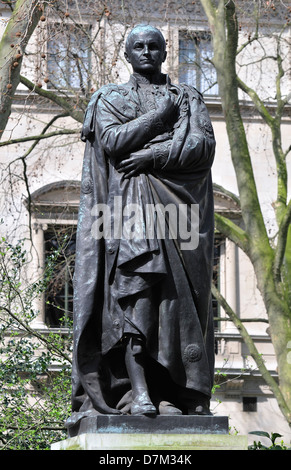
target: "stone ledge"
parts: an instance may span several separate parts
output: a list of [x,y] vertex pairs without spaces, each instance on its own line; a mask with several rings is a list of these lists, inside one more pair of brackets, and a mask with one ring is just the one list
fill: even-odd
[[101,451],[112,450],[145,450],[149,451],[156,450],[166,450],[170,452],[176,450],[247,450],[248,443],[247,436],[237,436],[222,434],[149,434],[145,433],[141,434],[124,433],[126,434],[114,433],[85,433],[53,444],[52,443],[51,450],[97,450]]
[[159,415],[154,417],[147,416],[105,415],[98,415],[93,417],[79,416],[78,413],[76,418],[74,415],[71,423],[75,423],[68,429],[68,437],[73,437],[85,433],[114,433],[163,434],[228,434],[229,430],[228,416],[196,415],[183,415],[163,416]]

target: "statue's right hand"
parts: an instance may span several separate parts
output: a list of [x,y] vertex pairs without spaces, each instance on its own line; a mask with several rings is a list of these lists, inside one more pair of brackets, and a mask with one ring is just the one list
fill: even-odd
[[171,94],[167,93],[160,102],[160,103],[157,109],[157,113],[158,113],[160,118],[164,121],[165,120],[171,120],[171,118],[175,117],[178,109],[178,105],[170,95]]

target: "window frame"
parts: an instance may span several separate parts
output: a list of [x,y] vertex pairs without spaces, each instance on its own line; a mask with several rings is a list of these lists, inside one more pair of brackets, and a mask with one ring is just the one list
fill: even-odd
[[[68,327],[73,319],[73,278],[75,263],[75,250],[73,256],[73,263],[71,258],[67,258],[67,252],[70,252],[69,242],[74,238],[76,244],[76,225],[69,223],[56,224],[48,223],[45,231],[44,232],[44,269],[51,258],[50,256],[49,243],[52,238],[48,239],[48,234],[57,237],[59,231],[67,232],[61,240],[64,244],[61,248],[60,246],[59,264],[56,264],[56,269],[53,270],[56,275],[54,283],[50,281],[48,288],[44,294],[45,299],[44,316],[45,324],[50,328]],[[54,298],[55,305],[48,289],[59,287],[59,293],[56,294]],[[65,241],[65,237],[68,232],[70,232],[68,243]],[[52,323],[53,319],[59,317],[56,324]],[[63,270],[64,272],[64,277],[59,273]],[[61,300],[62,296],[64,298],[63,303]],[[68,253],[69,257],[73,254]],[[60,311],[60,315],[58,315],[58,310]],[[53,256],[57,252],[53,252]],[[63,289],[64,291],[64,295],[62,295]]]
[[[203,83],[208,83],[207,76],[207,68],[217,77],[216,71],[214,66],[210,61],[203,60],[203,51],[201,47],[202,41],[206,44],[211,44],[211,32],[204,30],[199,31],[183,30],[179,30],[179,36],[178,41],[179,47],[178,51],[179,61],[179,70],[178,68],[179,83],[186,83],[193,86],[205,96],[213,97],[217,97],[219,94],[217,79],[212,83],[211,81],[209,88],[204,88]],[[195,55],[187,61],[187,56],[185,62],[181,61],[184,51]],[[184,80],[182,76],[190,75],[190,71],[193,78]],[[193,43],[194,47],[192,48],[188,46]],[[183,42],[188,44],[183,47]],[[202,79],[204,75],[206,79]]]
[[[63,181],[53,182],[43,186],[32,193],[29,199],[25,200],[25,206],[31,212],[32,259],[30,264],[28,274],[33,282],[44,278],[45,262],[45,231],[52,226],[73,226],[77,228],[81,182],[77,180],[61,180]],[[69,329],[61,325],[58,327],[51,327],[46,324],[45,311],[45,298],[46,294],[42,292],[33,302],[34,310],[38,313],[31,326],[35,329],[45,330],[57,328],[63,331]]]
[[[64,24],[57,21],[52,21],[47,24],[46,35],[47,33],[46,48],[46,55],[47,59],[46,64],[46,74],[49,80],[46,85],[48,90],[53,89],[66,92],[71,90],[75,92],[79,90],[85,93],[88,93],[91,87],[90,71],[91,67],[92,57],[90,46],[90,39],[92,36],[93,25],[90,23],[83,23],[74,25],[73,23]],[[78,65],[78,58],[70,57],[67,56],[68,50],[65,45],[66,55],[64,59],[65,65],[65,73],[63,73],[63,69],[59,69],[61,73],[60,84],[58,82],[58,76],[54,81],[54,68],[50,68],[49,64],[51,63],[50,56],[57,56],[59,52],[50,52],[50,48],[49,44],[53,40],[50,36],[49,27],[56,27],[69,29],[70,28],[79,28],[81,32],[83,28],[87,28],[88,36],[84,34],[84,38],[87,37],[87,48],[86,46],[87,53],[86,58],[80,57],[83,76]],[[79,84],[75,86],[71,81],[75,74],[71,74],[71,63],[74,59],[78,75]],[[65,87],[61,83],[63,79],[65,82]],[[52,37],[58,36],[59,31]],[[84,77],[84,69],[86,72],[86,77]]]

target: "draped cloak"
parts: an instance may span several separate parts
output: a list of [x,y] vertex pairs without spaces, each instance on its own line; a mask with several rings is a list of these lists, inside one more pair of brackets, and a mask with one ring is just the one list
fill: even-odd
[[[126,84],[104,86],[93,95],[86,112],[81,139],[86,142],[83,166],[77,236],[76,259],[74,281],[74,339],[72,385],[72,410],[77,413],[104,413],[103,404],[130,412],[130,407],[124,407],[130,400],[130,385],[124,364],[122,339],[127,331],[138,333],[143,337],[148,358],[149,393],[166,400],[174,389],[179,402],[179,393],[184,390],[198,391],[210,397],[213,383],[214,355],[211,291],[214,221],[211,171],[215,150],[215,140],[209,116],[201,94],[193,87],[186,85],[173,86],[167,76],[163,76],[163,86],[144,84],[142,78],[134,74]],[[116,169],[117,163],[141,148],[151,148],[154,158],[153,165],[145,172],[127,179]],[[172,122],[162,122],[157,113],[157,106],[166,88],[175,95],[183,94],[177,118]],[[146,210],[148,208],[168,208],[173,215],[176,209],[176,230],[171,234],[170,222],[166,215],[166,236],[158,236],[156,211],[149,222]],[[190,233],[192,204],[198,206],[199,230],[197,242],[194,248],[185,237]],[[179,208],[186,208],[187,231],[182,231],[182,221],[179,217]],[[131,218],[134,209],[139,217]]]

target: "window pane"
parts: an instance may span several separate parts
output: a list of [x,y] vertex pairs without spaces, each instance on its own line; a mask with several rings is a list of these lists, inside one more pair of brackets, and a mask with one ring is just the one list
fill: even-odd
[[218,93],[217,77],[215,68],[210,61],[213,56],[213,49],[211,41],[211,36],[207,34],[200,38],[200,57],[201,81],[200,85],[201,87],[200,91],[205,94],[217,95]]
[[213,56],[213,51],[210,34],[206,33],[191,33],[181,32],[179,40],[179,83],[186,83],[195,87],[202,93],[208,95],[218,95],[218,87],[216,83],[216,70],[210,61]]
[[179,40],[179,82],[186,83],[195,87],[196,89],[199,85],[197,78],[197,69],[196,50],[196,46],[195,41],[184,38]]
[[65,89],[74,88],[72,89],[88,88],[89,84],[89,75],[88,71],[89,67],[90,52],[90,28],[71,25],[54,24],[48,26],[49,32],[49,39],[47,44],[48,58],[47,67],[48,65],[48,75],[50,79],[49,86],[53,86],[58,88]]
[[64,226],[51,226],[45,233],[45,261],[47,270],[53,265],[51,274],[49,276],[49,281],[46,293],[46,303],[45,311],[46,323],[51,327],[67,326],[72,317],[73,311],[73,277],[75,260],[76,238],[76,227]]

